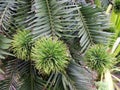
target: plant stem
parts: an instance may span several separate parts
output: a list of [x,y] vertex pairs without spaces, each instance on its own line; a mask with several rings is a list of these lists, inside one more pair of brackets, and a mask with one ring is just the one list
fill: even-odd
[[110,71],[111,70],[107,70],[105,73],[105,82],[106,82],[108,86],[108,90],[114,90],[113,81]]

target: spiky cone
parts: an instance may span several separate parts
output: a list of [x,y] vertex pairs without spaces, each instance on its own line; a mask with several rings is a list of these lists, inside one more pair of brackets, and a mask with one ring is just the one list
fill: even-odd
[[32,41],[32,36],[30,35],[30,31],[24,30],[20,31],[20,29],[13,37],[12,44],[12,48],[13,52],[17,58],[24,60],[29,60],[30,59],[30,55],[32,46],[31,39]]
[[67,66],[67,65],[69,62],[69,55],[68,50],[66,44],[65,44],[61,41],[56,39],[48,38],[41,38],[43,39],[38,39],[35,43],[34,47],[32,49],[32,59],[35,63],[35,65],[36,69],[37,69],[41,72],[46,74],[50,74],[52,72],[59,72],[64,71],[64,70]]
[[110,69],[115,65],[116,61],[116,60],[115,56],[108,52],[106,47],[102,45],[94,45],[86,52],[85,57],[85,61],[89,67],[93,70],[97,71],[98,75],[101,75],[106,72],[106,70]]

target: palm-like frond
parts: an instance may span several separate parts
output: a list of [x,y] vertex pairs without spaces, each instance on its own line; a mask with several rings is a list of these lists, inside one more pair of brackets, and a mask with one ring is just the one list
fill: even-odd
[[43,80],[34,68],[29,61],[20,61],[22,60],[12,59],[14,60],[9,60],[6,62],[5,60],[6,65],[5,66],[5,79],[1,81],[0,82],[0,90],[44,90],[46,82],[47,81]]
[[100,43],[107,44],[108,38],[109,38],[111,34],[107,32],[103,31],[104,29],[108,28],[109,24],[109,22],[108,18],[103,11],[96,7],[92,7],[91,5],[85,5],[87,6],[83,6],[80,10],[79,12],[80,14],[80,22],[79,22],[81,26],[79,29],[80,30],[78,34],[79,34],[80,40],[80,46],[82,47],[81,52],[85,50],[86,48],[95,43]]
[[90,70],[86,71],[88,70],[86,69],[83,67],[82,67],[76,63],[75,62],[71,62],[68,67],[67,69],[67,73],[66,74],[64,73],[65,74],[61,73],[57,73],[51,74],[49,80],[48,79],[49,83],[48,88],[45,89],[50,90],[48,89],[52,90],[93,90],[96,88],[94,87],[93,86],[92,75]]
[[95,88],[93,85],[92,79],[93,81],[92,75],[90,70],[85,68],[86,67],[83,67],[73,62],[69,65],[68,70],[67,72],[69,77],[73,82],[74,86],[76,89],[70,89],[73,90],[94,90]]
[[32,11],[32,1],[30,0],[21,0],[18,2],[18,6],[17,11],[14,15],[15,15],[14,21],[15,20],[16,25],[18,29],[25,29],[28,30],[26,29],[32,30],[31,26],[32,26],[33,23],[31,23],[34,19],[35,18],[34,15],[34,11]]
[[67,2],[67,0],[35,0],[33,1],[34,5],[33,3],[34,10],[36,14],[35,15],[36,19],[32,22],[30,23],[36,23],[30,27],[34,27],[33,30],[32,34],[36,35],[35,36],[34,40],[35,39],[43,36],[60,36],[58,37],[65,36],[71,36],[71,34],[73,34],[76,30],[76,24],[77,20],[74,17],[78,14],[72,13],[77,9],[76,5],[69,5]]
[[29,61],[19,61],[17,65],[17,70],[20,76],[20,79],[19,79],[21,83],[21,85],[19,86],[21,86],[19,90],[44,90],[46,82],[41,76],[42,75],[39,75],[35,68],[33,66],[31,62]]
[[5,76],[4,74],[5,78],[5,79],[1,81],[0,82],[0,90],[15,90],[20,88],[21,83],[19,81],[19,76],[16,72],[16,59],[12,59],[14,60],[9,60],[6,62],[5,60],[4,63],[6,63],[5,66]]
[[85,67],[82,67],[79,65],[73,62],[72,61],[67,70],[67,73],[52,73],[49,77],[47,83],[45,84],[45,88],[42,89],[45,90],[43,89],[48,90],[94,90],[95,88],[93,86],[92,79],[93,81],[92,76],[92,75],[89,70],[87,72],[87,69],[83,68]]
[[9,34],[10,32],[9,28],[10,29],[11,28],[11,24],[13,24],[12,19],[13,14],[15,13],[16,9],[17,5],[16,7],[17,2],[14,0],[0,0],[0,32],[1,32],[9,36],[8,32]]
[[0,59],[5,59],[5,55],[9,55],[11,54],[6,51],[8,48],[9,48],[11,40],[7,38],[3,35],[0,35]]

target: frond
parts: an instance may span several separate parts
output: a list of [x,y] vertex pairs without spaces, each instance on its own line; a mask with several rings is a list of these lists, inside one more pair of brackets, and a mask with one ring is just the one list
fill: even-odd
[[10,35],[7,33],[10,33],[10,30],[9,29],[11,28],[11,24],[13,24],[12,19],[12,17],[16,10],[17,4],[18,3],[14,0],[0,0],[0,32],[1,32],[7,35],[8,36]]
[[34,10],[36,14],[35,15],[36,19],[32,22],[30,23],[35,23],[35,24],[31,26],[34,27],[32,33],[35,37],[34,39],[44,36],[48,36],[46,37],[53,36],[53,37],[56,36],[60,37],[63,36],[69,36],[71,37],[74,32],[77,31],[76,25],[77,23],[77,19],[75,19],[75,16],[79,15],[75,13],[72,12],[74,12],[79,8],[75,6],[77,5],[69,5],[67,2],[67,0],[35,0],[33,1],[34,5],[33,3]]
[[[16,72],[15,70],[16,70],[15,66],[16,68],[16,59],[12,59],[14,60],[10,60],[6,62],[7,61],[4,61],[5,69],[4,73],[5,71],[5,76],[4,74],[5,78],[5,79],[0,81],[0,90],[12,90],[19,89],[19,88],[21,84],[19,81],[19,76]],[[5,63],[6,63],[6,64],[5,65]]]
[[7,49],[9,48],[11,40],[5,37],[4,35],[0,35],[0,59],[5,59],[5,55],[10,55],[12,54],[8,53]]
[[80,20],[79,24],[82,26],[78,29],[80,30],[78,34],[79,34],[80,42],[80,46],[82,47],[81,52],[85,51],[89,46],[95,43],[98,43],[107,44],[110,36],[111,36],[111,33],[103,31],[104,30],[108,28],[109,26],[109,20],[107,16],[102,10],[96,7],[90,6],[91,5],[87,5],[85,6],[81,6],[83,7],[79,10],[80,16]]
[[24,61],[16,59],[12,59],[14,60],[3,61],[5,65],[6,62],[7,64],[5,66],[5,79],[0,81],[0,90],[32,90],[30,89],[37,90],[41,90],[45,88],[46,82],[46,81],[42,79],[42,78],[37,72],[30,62],[28,61]]
[[31,62],[29,61],[19,61],[17,66],[17,70],[20,76],[20,79],[19,79],[21,83],[21,86],[19,90],[32,90],[30,89],[37,90],[43,90],[45,86],[46,82],[46,81],[42,79],[41,75],[38,74],[36,70],[33,66]]
[[16,25],[17,29],[21,30],[19,29],[24,30],[32,30],[31,26],[32,26],[33,23],[31,23],[34,19],[35,18],[34,15],[34,11],[32,11],[32,1],[30,0],[20,0],[18,4],[17,12],[14,14],[15,18],[14,18]]
[[50,84],[46,84],[47,86],[47,88],[45,89],[50,90],[48,89],[53,90],[95,90],[95,87],[93,87],[92,75],[90,70],[86,69],[83,67],[74,62],[70,62],[72,63],[68,66],[66,73],[53,73],[50,75],[48,81],[46,82]]
[[[69,79],[71,79],[73,82],[74,86],[76,89],[74,90],[93,90],[96,88],[93,86],[93,82],[92,79],[93,81],[92,75],[90,70],[85,68],[86,67],[83,67],[74,62],[72,62],[69,66],[67,72]],[[70,89],[73,90],[75,89]]]

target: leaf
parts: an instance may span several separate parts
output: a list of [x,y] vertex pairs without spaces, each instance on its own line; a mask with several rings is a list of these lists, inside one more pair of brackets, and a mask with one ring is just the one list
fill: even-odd
[[64,36],[71,37],[75,37],[77,36],[73,36],[73,33],[78,30],[76,25],[77,23],[77,19],[74,18],[79,14],[75,13],[74,12],[80,7],[76,7],[76,5],[70,5],[66,3],[68,3],[67,0],[43,0],[45,1],[41,0],[34,0],[33,3],[34,3],[33,5],[36,19],[32,21],[33,25],[31,26],[33,29],[33,30],[32,34],[36,37],[33,38],[36,39],[40,37],[46,36],[48,37],[52,36],[53,37],[57,36],[60,37]]
[[46,82],[47,81],[43,80],[41,76],[40,76],[32,65],[33,64],[29,61],[19,61],[17,66],[19,75],[20,75],[20,79],[19,79],[21,83],[20,88],[19,90],[40,90],[38,89],[43,90],[44,90],[44,89]]
[[15,62],[16,64],[16,59],[12,59],[14,60],[10,60],[6,62],[5,69],[5,75],[4,73],[5,79],[1,81],[0,82],[0,90],[14,90],[19,89],[19,88],[21,84],[19,81],[19,76],[16,72],[16,67],[15,69],[16,65]]
[[10,45],[11,40],[7,38],[3,35],[0,34],[0,57],[1,59],[5,59],[5,55],[13,55],[9,53],[6,49],[7,49],[11,46]]
[[14,21],[15,19],[16,28],[19,30],[32,30],[33,27],[30,27],[34,25],[32,25],[33,23],[32,22],[35,18],[34,13],[35,12],[31,10],[34,10],[34,6],[32,9],[32,4],[31,0],[20,0],[18,3],[17,12],[13,15],[15,16]]
[[81,48],[82,46],[81,52],[84,52],[89,46],[95,44],[93,43],[98,43],[107,44],[108,41],[110,36],[112,35],[111,33],[103,31],[105,29],[109,27],[109,20],[107,16],[102,10],[96,7],[94,7],[90,5],[85,5],[87,6],[82,6],[82,8],[77,12],[79,12],[80,20],[79,24],[81,27],[80,26],[79,31],[78,35],[79,33],[80,43]]
[[67,72],[68,76],[67,78],[70,78],[73,82],[73,84],[76,89],[70,89],[73,90],[94,90],[95,88],[93,86],[91,74],[88,69],[88,72],[87,69],[86,69],[83,67],[73,62],[69,65]]
[[12,19],[14,12],[15,14],[16,9],[17,5],[16,7],[17,2],[14,0],[0,0],[0,32],[1,32],[5,34],[10,37],[9,33],[10,34],[9,28],[10,30],[11,25],[13,24]]

